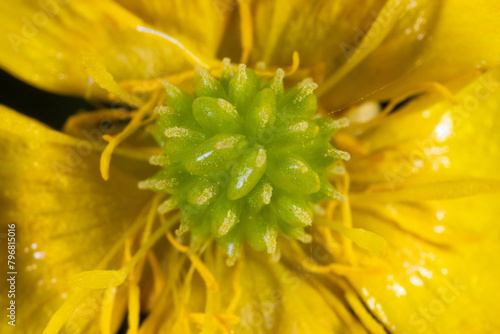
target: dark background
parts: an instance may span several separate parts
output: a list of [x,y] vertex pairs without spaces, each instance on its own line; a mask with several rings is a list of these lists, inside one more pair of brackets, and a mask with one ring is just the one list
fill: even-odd
[[66,119],[77,111],[82,109],[89,110],[94,110],[95,108],[82,99],[78,98],[59,95],[46,92],[33,87],[19,80],[2,70],[0,70],[0,104],[4,105],[19,112],[39,120],[44,123],[56,129],[61,129]]

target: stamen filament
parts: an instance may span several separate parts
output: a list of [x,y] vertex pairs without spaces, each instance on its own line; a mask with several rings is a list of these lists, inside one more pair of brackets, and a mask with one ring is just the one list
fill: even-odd
[[102,334],[111,334],[111,324],[113,312],[114,303],[116,295],[116,291],[117,291],[116,287],[106,289],[102,303],[100,318],[100,329]]
[[239,6],[239,11],[241,23],[240,22],[241,37],[241,41],[242,53],[240,63],[245,64],[248,62],[250,54],[253,48],[253,23],[252,15],[249,2],[246,0],[238,0]]
[[61,307],[53,314],[44,330],[42,334],[57,334],[61,329],[74,312],[83,301],[91,294],[92,290],[86,289],[77,288],[72,294],[70,294]]
[[140,289],[138,285],[134,282],[134,283],[129,285],[128,308],[128,324],[129,328],[128,329],[127,334],[138,334],[140,315]]
[[345,236],[353,241],[360,247],[371,252],[380,257],[385,255],[388,247],[386,242],[383,238],[376,234],[372,232],[357,228],[352,228],[346,227],[341,223],[330,220],[320,219],[322,218],[317,218],[317,221],[324,224],[334,230]]
[[219,287],[218,283],[217,282],[212,274],[202,261],[201,261],[199,257],[193,254],[189,254],[188,256],[192,264],[196,269],[204,281],[206,285],[208,291],[213,293],[214,292],[218,291]]
[[143,32],[155,35],[164,39],[168,41],[176,46],[187,55],[190,59],[194,61],[194,63],[206,68],[210,67],[205,63],[197,56],[180,42],[176,39],[162,32],[149,28],[138,25],[137,25],[136,29],[141,32]]
[[[142,227],[145,222],[144,217],[149,206],[145,206],[144,208],[128,229],[124,231],[122,235],[119,240],[118,239],[101,261],[96,267],[96,269],[103,269],[120,249],[127,239],[141,227]],[[154,198],[150,203],[149,209],[150,211],[153,204]]]
[[[292,56],[292,64],[284,69],[285,70],[279,69],[278,68],[279,74],[277,75],[281,76],[281,71],[284,71],[285,76],[289,76],[295,73],[298,69],[300,65],[300,59],[299,55],[297,51],[294,51],[293,55]],[[263,70],[255,69],[255,73],[260,76],[265,77],[272,77],[276,75],[278,73],[275,71]]]
[[166,232],[173,225],[178,222],[181,214],[177,213],[159,227],[155,231],[144,245],[136,252],[132,258],[121,270],[127,273],[129,273],[135,265],[140,259],[144,257],[148,250],[156,244],[156,243]]
[[[352,217],[350,207],[349,196],[350,178],[347,172],[343,174],[343,182],[342,193],[345,194],[345,199],[341,202],[340,207],[341,209],[342,221],[345,227],[352,228]],[[352,241],[344,235],[341,235],[342,245],[343,243],[346,262],[352,264],[356,264],[356,262],[353,251],[352,245]]]
[[162,87],[162,82],[167,81],[175,85],[180,85],[187,80],[194,78],[194,71],[190,70],[178,73],[152,79],[148,80],[128,80],[120,82],[120,86],[126,91],[133,91],[139,93],[150,92],[155,91]]
[[153,275],[154,285],[154,290],[153,294],[151,298],[151,303],[155,303],[158,299],[160,295],[164,288],[164,282],[165,278],[162,269],[153,251],[149,251],[147,255],[148,262],[152,271]]
[[[218,285],[215,279],[212,274],[202,261],[194,254],[188,254],[188,258],[189,258],[192,264],[197,270],[204,281],[208,290],[214,292],[218,290]],[[170,231],[167,231],[166,236],[168,240],[172,245],[176,249],[180,252],[185,253],[189,252],[189,247],[181,244],[174,238]]]
[[235,312],[242,294],[241,287],[239,283],[241,272],[241,261],[236,263],[237,264],[233,272],[233,278],[232,282],[233,290],[233,297],[226,310],[227,315],[228,314],[234,314]]
[[108,71],[104,65],[96,56],[89,54],[82,54],[81,57],[82,66],[85,70],[91,79],[97,83],[103,88],[109,92],[117,96],[121,100],[131,106],[141,106],[143,102],[133,95],[130,94],[121,89],[119,85]]
[[104,150],[101,156],[100,166],[101,174],[104,180],[109,180],[109,168],[110,164],[111,156],[114,150],[121,142],[127,138],[132,134],[141,126],[141,122],[144,116],[153,108],[156,103],[159,91],[156,91],[145,105],[140,108],[129,123],[121,133],[112,138],[108,136],[109,142],[107,146]]
[[181,244],[175,239],[170,231],[167,231],[166,236],[168,240],[172,245],[175,249],[182,253],[186,253],[189,251],[189,247]]

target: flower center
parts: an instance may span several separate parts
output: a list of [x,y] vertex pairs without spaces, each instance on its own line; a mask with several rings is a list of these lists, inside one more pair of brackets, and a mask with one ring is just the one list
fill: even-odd
[[317,98],[313,92],[318,85],[307,79],[285,93],[283,84],[284,72],[280,68],[269,82],[259,77],[244,65],[239,65],[236,74],[227,59],[221,78],[217,80],[205,70],[199,70],[195,77],[195,97],[166,82],[168,105],[156,107],[157,121],[149,129],[165,153],[151,158],[151,163],[163,167],[158,173],[139,184],[140,188],[164,192],[172,195],[158,209],[161,214],[180,208],[182,219],[176,235],[190,231],[190,246],[196,250],[210,238],[215,238],[229,256],[228,263],[233,263],[238,256],[244,240],[254,249],[272,254],[277,251],[277,239],[279,234],[306,242],[312,238],[303,230],[312,224],[315,204],[325,200],[342,198],[328,179],[339,159],[348,159],[349,155],[330,145],[330,139],[338,129],[347,125],[346,120],[313,117],[317,109]]

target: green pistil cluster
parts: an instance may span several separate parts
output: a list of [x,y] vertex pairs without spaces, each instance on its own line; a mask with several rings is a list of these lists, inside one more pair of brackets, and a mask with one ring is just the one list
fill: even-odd
[[317,109],[317,99],[313,92],[317,85],[306,80],[285,93],[283,85],[284,72],[279,68],[275,77],[267,83],[244,65],[240,65],[236,74],[227,60],[220,82],[204,70],[199,70],[195,79],[195,97],[166,82],[168,106],[156,107],[157,121],[150,129],[165,153],[151,158],[151,163],[163,167],[156,175],[140,183],[139,187],[172,194],[159,208],[159,213],[165,213],[178,207],[181,211],[181,223],[177,232],[178,236],[190,230],[191,246],[196,249],[212,236],[225,248],[231,263],[236,259],[244,239],[257,251],[276,252],[278,233],[307,242],[311,239],[303,229],[313,223],[313,205],[327,199],[342,199],[340,195],[326,178],[340,159],[348,159],[348,154],[338,150],[330,144],[331,137],[340,128],[346,125],[346,121],[327,118],[313,118]]

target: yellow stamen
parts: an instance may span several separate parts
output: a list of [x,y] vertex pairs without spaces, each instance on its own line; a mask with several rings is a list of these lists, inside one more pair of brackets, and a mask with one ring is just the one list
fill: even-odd
[[65,123],[63,128],[63,132],[72,134],[73,133],[80,133],[83,128],[89,126],[94,126],[98,123],[104,120],[110,121],[114,121],[116,120],[120,121],[129,119],[134,116],[137,112],[129,112],[123,109],[104,109],[98,111],[79,113],[72,116]]
[[207,291],[206,297],[205,314],[203,324],[202,334],[213,334],[214,332],[214,325],[215,319],[214,315],[215,311],[214,302],[214,293],[211,291]]
[[[149,300],[149,304],[146,310],[150,311],[147,318],[141,325],[139,332],[141,334],[147,334],[159,332],[164,328],[163,332],[177,332],[173,323],[178,321],[177,317],[180,313],[180,305],[183,300],[183,296],[179,290],[179,282],[183,282],[184,278],[179,273],[184,273],[185,262],[188,258],[176,252],[166,252],[164,262],[168,267],[159,274],[163,276],[160,278],[162,287],[159,291],[158,297],[154,297]],[[173,314],[166,322],[165,319],[166,314]],[[178,330],[179,333],[189,333],[189,330]],[[147,256],[154,255],[153,251],[149,251]]]
[[342,224],[331,220],[326,220],[319,218],[316,221],[325,225],[354,241],[358,246],[362,248],[371,252],[380,257],[386,255],[388,247],[387,242],[383,238],[376,234],[372,232],[357,228],[352,228],[346,227]]
[[339,257],[341,256],[341,245],[336,240],[334,236],[334,232],[331,228],[323,226],[320,226],[321,222],[318,222],[317,225],[318,233],[322,240],[321,245],[331,254],[338,258]]
[[[219,289],[218,284],[210,271],[200,259],[197,255],[193,254],[188,254],[188,258],[189,258],[192,264],[196,269],[204,281],[208,290],[211,292],[215,292]],[[173,236],[170,231],[167,231],[166,236],[168,240],[172,245],[176,249],[180,252],[185,253],[189,251],[188,247],[179,243]]]
[[144,104],[144,102],[132,95],[122,90],[111,74],[107,70],[97,57],[89,54],[83,54],[81,58],[82,65],[85,70],[89,76],[91,78],[103,88],[111,93],[115,95],[122,101],[126,103],[131,106],[140,106]]
[[109,142],[107,146],[103,152],[101,156],[100,166],[101,174],[104,180],[109,180],[109,169],[111,157],[113,151],[121,142],[127,138],[132,134],[141,126],[141,122],[145,115],[152,110],[156,102],[158,95],[158,91],[156,91],[145,105],[140,108],[129,123],[121,133],[112,138],[108,136]]
[[[103,269],[120,249],[125,242],[126,244],[126,240],[130,238],[132,234],[134,234],[139,228],[143,226],[146,220],[145,217],[148,211],[148,206],[145,206],[129,228],[122,233],[121,237],[115,243],[101,261],[96,267],[96,269]],[[154,197],[149,206],[149,211],[153,205]]]
[[[219,314],[213,317],[212,321],[214,325],[225,333],[229,334],[234,332],[232,328],[240,322],[240,318],[236,316],[229,314]],[[196,324],[201,325],[206,321],[207,315],[203,313],[194,312],[189,314],[188,316],[191,321]]]
[[116,291],[117,291],[116,287],[112,287],[107,289],[106,290],[103,298],[100,317],[100,329],[102,334],[111,334],[111,324],[113,312],[114,303],[116,295]]
[[156,217],[156,210],[160,201],[162,197],[160,194],[156,194],[153,199],[152,202],[151,206],[146,219],[146,224],[143,233],[141,241],[141,245],[144,245],[148,240],[151,234],[152,227]]
[[175,249],[182,253],[186,253],[189,251],[189,247],[181,244],[175,239],[170,231],[167,231],[166,236],[168,240],[172,245]]
[[147,255],[148,262],[152,271],[153,275],[154,285],[154,290],[153,295],[151,299],[151,303],[154,304],[158,300],[160,295],[163,290],[164,286],[164,277],[163,272],[157,258],[153,252],[149,251]]
[[131,250],[134,237],[132,236],[126,240],[124,250],[124,258],[125,262],[131,261],[130,260],[132,256],[132,250]]
[[192,264],[196,269],[204,281],[207,289],[208,291],[213,293],[219,290],[219,286],[214,277],[207,267],[205,265],[200,259],[199,257],[193,254],[189,254],[188,256]]
[[48,323],[42,334],[57,334],[72,315],[77,308],[87,297],[93,291],[88,289],[77,289],[71,294],[70,294],[61,307],[53,314]]
[[145,244],[141,246],[141,248],[136,252],[132,258],[122,269],[126,272],[130,272],[137,262],[145,256],[149,249],[155,245],[156,243],[173,224],[178,223],[180,216],[179,212],[170,218],[166,223],[157,228],[155,232],[151,236]]
[[299,67],[300,65],[300,60],[299,55],[297,51],[294,51],[292,57],[292,65],[286,68],[285,69],[285,74],[289,76],[295,73]]
[[332,219],[333,215],[334,212],[336,208],[339,204],[341,202],[337,201],[334,201],[332,200],[328,202],[327,210],[326,211],[326,215],[325,215],[327,219]]
[[210,67],[205,63],[196,55],[190,50],[180,42],[176,39],[162,32],[149,28],[137,25],[136,29],[141,32],[148,33],[159,37],[164,39],[173,44],[181,50],[193,64],[201,65],[204,69]]
[[[284,69],[285,75],[289,76],[295,73],[298,69],[300,65],[300,59],[299,55],[297,51],[295,51],[292,56],[292,64],[288,67]],[[262,77],[272,77],[276,76],[276,71],[262,70],[254,69],[256,70],[254,70],[256,74]]]
[[[138,279],[134,273],[134,269],[129,280],[128,293],[129,291],[128,300],[128,322],[129,328],[126,334],[136,334],[138,330],[140,306],[139,303],[140,290],[137,284]],[[127,262],[131,260],[131,251],[133,240],[133,238],[129,238],[126,243],[125,248],[125,252],[124,257]]]
[[[352,227],[352,217],[350,208],[349,197],[349,193],[350,179],[348,173],[344,173],[343,184],[342,188],[341,193],[345,194],[345,198],[340,205],[342,217],[342,221],[345,227]],[[343,246],[346,262],[352,264],[356,264],[356,262],[353,251],[352,246],[352,241],[348,238],[342,234],[341,238]],[[339,165],[343,165],[342,161]]]
[[137,284],[129,284],[128,308],[128,324],[129,328],[128,329],[127,334],[138,334],[140,315],[140,290]]
[[170,75],[148,80],[128,80],[120,82],[120,86],[126,91],[133,91],[139,93],[150,92],[155,91],[162,87],[162,83],[165,81],[177,86],[181,86],[184,82],[190,79],[194,78],[195,72],[196,71],[190,70]]
[[[135,268],[130,276],[131,278],[129,282],[128,312],[128,324],[129,328],[126,334],[134,334],[138,333],[139,328],[140,312],[140,292],[139,283],[142,272],[144,261],[144,257]],[[151,251],[148,251],[148,258],[151,253]],[[155,277],[155,283],[156,285],[156,275]],[[155,293],[157,288],[155,285]]]
[[[178,309],[178,314],[174,317],[175,321],[171,328],[176,329],[174,328],[179,328],[182,322],[184,325],[184,329],[189,328],[189,323],[188,323],[184,313],[185,313],[186,307],[185,307],[190,299],[191,291],[191,285],[192,277],[194,273],[195,269],[193,265],[191,265],[184,280],[183,285],[182,291],[178,292],[181,297],[181,301]],[[188,332],[187,330],[183,332]]]
[[[141,241],[141,245],[145,244],[149,238],[153,224],[155,220],[156,214],[156,209],[160,200],[162,196],[157,194],[153,199],[150,209],[146,218],[146,224],[143,233]],[[138,283],[140,280],[142,274],[142,270],[144,263],[144,258],[139,261],[139,262],[134,271],[130,285],[130,287],[136,286],[138,290]],[[130,258],[130,254],[126,259],[129,260]],[[137,317],[139,316],[137,313]],[[130,309],[129,314],[130,316]]]
[[[143,127],[151,123],[157,119],[157,115],[153,113],[154,114],[149,115],[149,117],[148,117],[141,122],[140,126]],[[161,100],[160,98],[159,100]]]
[[240,24],[241,35],[241,39],[242,55],[240,61],[241,64],[246,64],[248,61],[251,52],[253,48],[253,32],[252,15],[250,5],[247,0],[238,0],[239,4]]
[[[105,110],[93,112],[88,112],[80,113],[69,118],[64,127],[63,132],[73,135],[76,137],[80,136],[83,130],[87,127],[96,127],[98,122],[104,120],[116,120],[120,121],[132,118],[137,114],[137,111],[129,112],[119,109],[114,110]],[[148,161],[151,156],[163,153],[162,149],[156,146],[148,147],[134,147],[131,146],[122,148],[118,147],[113,152],[114,154],[136,160]],[[97,152],[103,152],[107,146],[99,143],[102,142],[101,138],[96,138],[96,140],[92,142],[92,149]],[[75,140],[70,145],[76,146],[81,144],[80,140]],[[113,139],[109,136],[103,135],[102,139],[109,140]],[[150,118],[144,121],[150,121],[153,119]],[[144,122],[140,124],[143,126]]]
[[241,257],[239,262],[238,260],[236,267],[235,268],[234,267],[232,284],[233,288],[233,297],[227,308],[226,313],[231,314],[235,312],[242,294],[241,287],[239,283],[241,272],[241,268],[243,259]]
[[79,288],[94,289],[105,289],[121,285],[124,281],[128,273],[123,270],[94,270],[90,271],[86,271],[76,274],[70,279],[72,286]]

